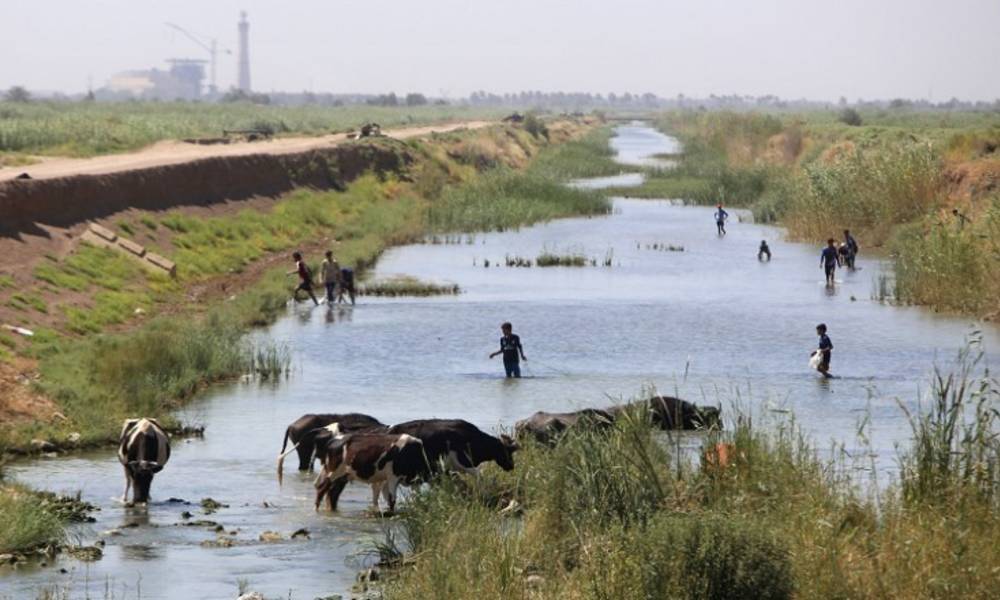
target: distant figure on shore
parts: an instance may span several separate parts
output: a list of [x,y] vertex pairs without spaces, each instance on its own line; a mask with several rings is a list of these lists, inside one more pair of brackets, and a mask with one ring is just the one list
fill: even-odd
[[840,260],[838,250],[835,245],[835,241],[832,237],[827,240],[827,246],[822,250],[821,255],[820,268],[825,270],[827,286],[833,286],[835,282],[835,272]]
[[727,212],[723,208],[722,204],[717,205],[717,210],[714,215],[716,220],[718,235],[726,235],[725,223],[729,216]]
[[319,303],[312,290],[312,275],[310,269],[306,264],[300,252],[294,252],[292,256],[295,262],[295,269],[288,272],[289,275],[296,274],[298,275],[300,282],[293,292],[293,300],[298,301],[298,295],[299,291],[305,291],[317,306]]
[[827,334],[827,326],[822,323],[815,328],[819,339],[818,349],[813,354],[814,359],[818,355],[819,361],[815,368],[826,378],[833,378],[829,371],[833,346],[832,342]]
[[321,275],[326,294],[326,301],[328,305],[332,305],[335,301],[337,296],[337,290],[340,283],[341,275],[341,270],[339,264],[333,256],[331,250],[325,252],[325,257],[321,265]]
[[859,250],[859,246],[856,240],[851,234],[849,230],[845,229],[844,232],[844,244],[847,248],[846,260],[845,265],[851,270],[855,270],[855,259]]
[[767,262],[771,260],[771,252],[767,243],[766,240],[762,240],[759,248],[758,255],[758,260],[762,261],[766,258]]
[[490,354],[491,359],[502,353],[506,377],[520,378],[521,374],[519,364],[519,360],[527,360],[524,354],[522,345],[519,336],[512,333],[512,323],[506,322],[501,325],[502,336],[500,340],[500,349],[496,352]]
[[356,292],[355,287],[355,277],[353,269],[345,267],[340,269],[340,275],[337,298],[339,303],[344,303],[345,294],[349,297],[352,307],[355,303]]

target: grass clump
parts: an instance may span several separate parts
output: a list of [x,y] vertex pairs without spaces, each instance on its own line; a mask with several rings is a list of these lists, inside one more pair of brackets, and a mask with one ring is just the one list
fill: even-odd
[[611,207],[607,198],[600,192],[571,188],[537,173],[498,169],[486,173],[467,185],[447,189],[439,200],[429,208],[428,217],[431,228],[437,231],[503,231],[527,224],[569,216],[606,214]]
[[540,254],[535,260],[535,264],[539,267],[580,267],[587,266],[590,262],[587,257],[581,254],[558,254],[546,251]]
[[38,500],[35,494],[22,486],[0,482],[0,554],[23,552],[38,547],[61,542],[64,538],[63,521]]
[[386,279],[367,282],[361,286],[358,291],[361,296],[394,297],[410,296],[415,297],[425,297],[443,295],[458,295],[461,290],[457,284],[441,284],[423,281],[410,276],[397,276]]

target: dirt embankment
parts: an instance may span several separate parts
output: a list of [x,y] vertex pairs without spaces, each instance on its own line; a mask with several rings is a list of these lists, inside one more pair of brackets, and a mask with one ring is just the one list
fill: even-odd
[[38,233],[42,226],[65,227],[88,220],[100,219],[128,209],[163,210],[179,206],[202,206],[229,200],[242,200],[257,196],[275,196],[302,186],[325,189],[340,188],[367,171],[398,171],[407,155],[389,141],[372,144],[360,142],[290,154],[256,154],[240,156],[206,158],[179,164],[124,171],[101,175],[81,175],[48,179],[12,180],[0,183],[0,236],[13,236],[25,233]]

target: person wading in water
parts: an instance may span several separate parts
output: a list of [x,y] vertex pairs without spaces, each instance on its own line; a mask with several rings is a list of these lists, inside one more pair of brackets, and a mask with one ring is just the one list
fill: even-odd
[[759,248],[758,255],[758,260],[762,261],[766,258],[767,262],[771,260],[771,252],[767,243],[766,240],[762,240]]
[[295,269],[287,273],[290,275],[297,274],[300,280],[299,284],[295,289],[293,293],[293,299],[298,302],[298,292],[303,291],[307,292],[308,296],[312,299],[315,305],[318,305],[319,303],[312,290],[312,275],[300,252],[294,252],[293,257],[295,264]]
[[501,325],[502,336],[500,340],[500,350],[489,355],[491,359],[502,353],[506,377],[521,378],[519,360],[527,360],[523,350],[519,336],[512,333],[512,323],[506,322]]
[[845,265],[851,270],[855,270],[855,259],[858,253],[859,249],[858,243],[848,230],[844,229],[844,243],[847,248]]
[[827,286],[833,286],[835,282],[835,271],[839,263],[839,256],[838,249],[836,248],[834,238],[829,238],[827,247],[822,250],[821,255],[820,267],[825,270]]
[[722,204],[718,204],[715,216],[717,226],[718,234],[721,235],[726,235],[725,223],[728,218],[728,214],[723,208]]
[[321,275],[323,283],[325,287],[327,304],[331,305],[335,302],[341,275],[339,264],[333,256],[332,251],[327,250],[325,254],[325,258],[321,265]]
[[817,352],[821,354],[820,364],[815,368],[826,378],[833,378],[829,371],[830,369],[831,356],[833,345],[827,333],[827,326],[821,322],[816,328],[817,335],[819,336],[819,342]]

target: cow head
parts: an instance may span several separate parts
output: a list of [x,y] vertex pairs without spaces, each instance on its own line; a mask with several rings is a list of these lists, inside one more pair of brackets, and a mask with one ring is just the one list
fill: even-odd
[[131,475],[134,488],[134,503],[144,503],[148,502],[150,489],[154,474],[162,470],[163,466],[153,461],[129,461],[128,466]]
[[497,454],[495,460],[500,467],[505,471],[509,471],[514,469],[513,453],[520,448],[516,441],[506,434],[499,435],[500,446],[500,450]]

